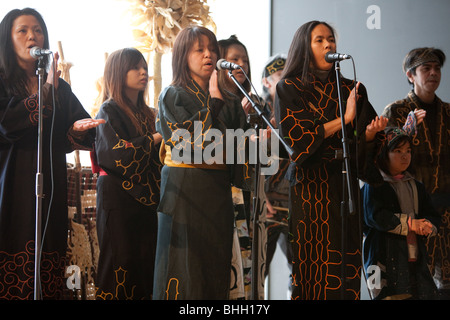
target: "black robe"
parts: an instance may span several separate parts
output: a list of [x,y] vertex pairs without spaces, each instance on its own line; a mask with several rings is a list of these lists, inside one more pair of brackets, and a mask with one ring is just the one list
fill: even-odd
[[[238,166],[230,164],[219,165],[202,163],[197,165],[189,165],[194,162],[193,158],[186,165],[174,163],[170,154],[180,145],[184,151],[189,143],[203,151],[214,142],[203,144],[206,131],[210,129],[218,129],[224,134],[226,129],[247,128],[244,111],[237,100],[224,101],[212,98],[193,81],[187,88],[169,86],[161,93],[159,103],[159,115],[157,121],[157,129],[163,136],[165,144],[162,155],[164,164],[161,181],[161,201],[158,210],[158,237],[155,276],[154,299],[227,299],[230,288],[230,282],[234,213],[231,190],[231,185],[237,181]],[[172,133],[183,128],[193,139],[179,141],[172,138]],[[214,141],[217,145],[226,143],[220,138]],[[196,138],[195,132],[199,132],[202,139]]]
[[160,192],[160,174],[161,164],[159,160],[159,144],[154,144],[153,133],[155,133],[154,122],[149,119],[139,118],[144,134],[140,134],[129,118],[114,101],[106,101],[100,108],[97,118],[106,120],[105,124],[98,126],[95,147],[96,164],[101,168],[102,172],[97,183],[97,229],[100,251],[96,283],[97,290],[96,298],[105,300],[148,299],[152,298],[154,264],[157,234],[157,221],[156,210],[159,202]]
[[[389,181],[376,185],[365,184],[362,189],[364,209],[364,219],[366,227],[364,245],[364,265],[368,278],[369,290],[372,294],[372,299],[383,299],[388,297],[405,296],[415,299],[437,299],[436,288],[428,266],[429,258],[425,245],[427,237],[417,235],[418,256],[416,261],[408,262],[408,250],[406,236],[408,232],[407,219],[408,213],[403,212],[399,202],[399,198],[391,184],[396,182]],[[441,223],[441,216],[434,208],[423,184],[410,178],[417,188],[417,212],[415,212],[415,219],[427,219],[438,229]],[[380,272],[372,273],[376,267],[380,268]],[[403,232],[392,232],[399,229]]]
[[[361,173],[357,168],[356,139],[358,139],[358,159],[364,159],[365,141],[365,131],[367,124],[378,115],[369,102],[363,84],[358,88],[360,97],[357,107],[357,116],[353,122],[346,126],[349,141],[352,166],[352,179],[355,213],[346,219],[346,227],[342,227],[340,203],[349,198],[343,195],[342,161],[336,155],[336,150],[342,150],[342,134],[341,130],[327,138],[324,137],[324,124],[339,117],[339,110],[337,90],[334,72],[330,73],[325,83],[313,76],[312,87],[306,87],[300,79],[294,77],[282,80],[277,85],[276,112],[279,116],[279,127],[282,135],[293,149],[292,164],[287,174],[292,186],[290,192],[290,212],[289,225],[293,256],[293,287],[292,298],[301,300],[358,299],[360,291],[361,253],[362,234],[358,203],[358,185],[357,176]],[[342,97],[344,105],[354,85],[353,81],[342,78]],[[345,283],[341,282],[343,255],[345,259]],[[346,239],[345,250],[342,246],[342,229]],[[341,297],[341,290],[345,291]]]
[[388,125],[402,127],[405,123],[409,112],[419,109],[425,109],[427,113],[422,123],[417,126],[417,133],[413,137],[413,150],[414,158],[412,162],[414,176],[425,185],[426,190],[431,196],[433,204],[444,218],[437,236],[430,238],[427,242],[428,251],[432,258],[431,264],[435,280],[438,284],[438,288],[450,290],[450,243],[449,239],[450,235],[450,103],[444,102],[436,96],[433,104],[424,104],[413,91],[410,91],[404,99],[398,100],[388,105],[382,114],[389,119]]
[[[35,254],[36,194],[35,187],[37,164],[37,140],[38,102],[37,94],[23,99],[8,95],[2,80],[0,83],[0,260],[0,299],[33,299]],[[42,256],[41,270],[42,298],[58,299],[62,297],[66,284],[64,278],[68,230],[67,177],[66,154],[76,149],[90,150],[93,146],[95,129],[81,135],[72,131],[71,127],[75,121],[90,117],[64,80],[59,79],[59,86],[56,92],[56,108],[52,107],[52,91],[50,85],[44,84],[44,107],[42,169],[43,174],[42,227]],[[51,128],[51,122],[53,113],[55,118]],[[52,141],[50,137],[52,128],[53,132]]]

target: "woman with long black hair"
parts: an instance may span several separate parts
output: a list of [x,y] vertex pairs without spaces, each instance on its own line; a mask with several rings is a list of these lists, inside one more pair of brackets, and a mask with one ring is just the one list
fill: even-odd
[[[344,223],[348,226],[342,231],[341,202],[345,200],[343,190],[343,161],[336,156],[336,151],[343,149],[342,139],[341,116],[344,116],[345,128],[349,141],[353,176],[352,183],[355,197],[359,188],[357,179],[356,160],[361,158],[369,142],[373,141],[377,132],[384,127],[386,121],[379,118],[369,101],[364,86],[346,78],[341,78],[342,100],[345,104],[345,114],[341,115],[338,101],[337,82],[334,65],[324,59],[327,52],[336,52],[335,32],[328,23],[317,21],[311,21],[301,26],[294,35],[281,80],[277,83],[276,112],[279,116],[279,127],[282,135],[294,150],[288,175],[291,183],[290,196],[290,218],[289,223],[293,255],[293,299],[358,299],[360,291],[361,251],[362,234],[356,198],[354,202],[356,214],[348,215]],[[342,245],[342,233],[345,232],[345,249]],[[345,278],[343,284],[341,276]]]
[[[12,10],[4,18],[0,24],[0,107],[0,299],[32,299],[34,291],[35,249],[36,210],[36,175],[37,171],[39,106],[38,95],[37,59],[30,54],[31,47],[49,48],[48,32],[42,16],[35,9]],[[65,286],[65,267],[68,227],[66,154],[78,149],[92,150],[96,130],[91,130],[104,121],[91,119],[67,83],[59,77],[59,72],[55,72],[59,56],[56,52],[48,73],[43,75],[45,83],[42,88],[43,112],[42,157],[43,195],[41,213],[42,249],[40,275],[41,286],[36,296],[46,299],[62,299]],[[41,58],[45,69],[50,59],[46,56]]]

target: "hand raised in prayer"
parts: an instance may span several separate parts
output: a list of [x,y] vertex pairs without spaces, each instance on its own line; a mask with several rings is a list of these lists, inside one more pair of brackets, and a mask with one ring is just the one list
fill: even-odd
[[382,116],[378,117],[378,116],[374,119],[367,125],[366,130],[366,141],[372,141],[375,137],[376,133],[385,129],[388,123],[388,119]]
[[47,83],[53,85],[57,90],[59,82],[58,80],[59,76],[60,78],[61,72],[60,70],[57,70],[59,57],[59,53],[55,51],[52,63],[48,73],[47,79]]
[[426,115],[426,110],[422,109],[417,109],[417,107],[414,111],[414,114],[416,118],[417,122],[417,124],[420,124],[424,119]]

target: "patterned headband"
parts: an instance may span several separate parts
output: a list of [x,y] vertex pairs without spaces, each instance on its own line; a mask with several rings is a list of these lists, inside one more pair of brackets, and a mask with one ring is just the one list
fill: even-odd
[[423,53],[410,61],[409,65],[404,64],[403,68],[405,73],[423,64],[430,62],[436,62],[440,63],[440,59],[439,58],[436,54],[431,51],[428,50]]
[[395,141],[404,136],[409,136],[403,129],[399,128],[395,128],[386,133],[386,145],[389,149],[392,146]]
[[283,70],[285,65],[286,60],[282,58],[277,58],[264,68],[264,77],[267,77],[280,70]]
[[416,125],[417,121],[416,119],[413,111],[411,111],[408,115],[407,119],[404,126],[401,128],[387,128],[386,133],[386,139],[383,145],[389,148],[400,138],[405,137],[403,136],[411,137],[417,134],[416,129]]

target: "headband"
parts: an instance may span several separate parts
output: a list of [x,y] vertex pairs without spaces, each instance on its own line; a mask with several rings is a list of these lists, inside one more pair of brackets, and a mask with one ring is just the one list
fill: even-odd
[[385,140],[383,146],[390,149],[393,144],[399,139],[406,136],[410,138],[416,134],[416,125],[417,121],[413,111],[411,111],[408,115],[405,125],[401,128],[397,127],[393,128],[386,128],[385,133]]
[[405,73],[423,64],[430,62],[436,62],[441,63],[440,59],[439,58],[433,51],[427,50],[426,51],[414,58],[409,61],[409,64],[405,64],[403,67]]
[[282,58],[276,58],[276,59],[272,61],[267,65],[266,66],[264,70],[263,77],[267,77],[280,70],[283,70],[285,65],[286,59]]

